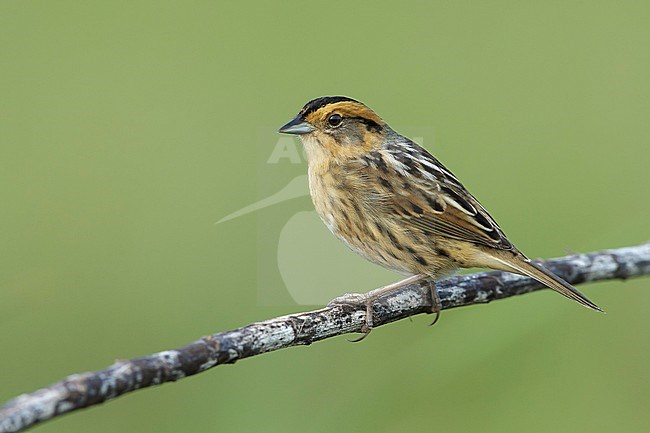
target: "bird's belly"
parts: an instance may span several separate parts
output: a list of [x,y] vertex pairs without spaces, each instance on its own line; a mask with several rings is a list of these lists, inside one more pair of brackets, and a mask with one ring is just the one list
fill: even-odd
[[369,236],[368,234],[373,232],[362,224],[349,225],[337,223],[337,218],[331,214],[321,215],[321,219],[330,221],[326,224],[332,233],[353,251],[369,261],[391,270],[408,275],[418,273],[409,263],[401,253],[398,248],[387,245],[384,239]]
[[393,216],[377,213],[365,203],[355,200],[358,194],[351,194],[347,191],[331,188],[327,190],[313,191],[319,187],[322,180],[318,179],[314,186],[314,180],[310,178],[310,187],[315,208],[320,217],[331,232],[355,252],[371,262],[403,274],[425,274],[436,276],[448,273],[457,267],[453,260],[440,254],[433,237],[423,232],[409,230]]

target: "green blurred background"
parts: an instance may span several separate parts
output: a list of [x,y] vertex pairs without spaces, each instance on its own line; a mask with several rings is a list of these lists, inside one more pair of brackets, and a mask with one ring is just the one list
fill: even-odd
[[[218,226],[214,222],[260,198],[260,134],[275,143],[275,129],[290,119],[309,98],[340,93],[365,101],[399,131],[417,124],[435,129],[435,140],[424,141],[488,207],[515,243],[533,258],[638,244],[648,240],[650,133],[650,3],[639,1],[599,2],[442,2],[359,5],[339,1],[270,3],[18,1],[0,2],[0,348],[0,400],[4,401],[74,373],[103,368],[118,358],[130,358],[181,345],[207,334],[311,307],[292,303],[268,306],[259,301],[257,268],[265,214],[264,210]],[[580,432],[650,432],[650,338],[650,279],[584,285],[581,289],[609,313],[595,314],[548,291],[446,313],[433,329],[426,326],[430,318],[418,317],[378,329],[362,344],[351,345],[342,338],[264,355],[171,384],[138,392],[37,427],[40,432],[387,431]],[[290,209],[310,210],[307,197],[286,204]]]

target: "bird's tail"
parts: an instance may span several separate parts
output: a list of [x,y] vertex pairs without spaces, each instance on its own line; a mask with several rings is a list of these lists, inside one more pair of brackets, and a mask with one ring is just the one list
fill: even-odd
[[568,298],[576,301],[586,307],[599,312],[605,312],[584,295],[577,290],[571,285],[540,264],[532,262],[525,258],[505,259],[501,257],[492,257],[513,272],[530,277]]

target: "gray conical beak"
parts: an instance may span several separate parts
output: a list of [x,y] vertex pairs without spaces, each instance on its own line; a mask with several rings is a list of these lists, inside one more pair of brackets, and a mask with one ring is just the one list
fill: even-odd
[[313,126],[307,122],[301,119],[299,115],[291,121],[280,128],[278,132],[282,133],[300,135],[309,133],[315,130]]

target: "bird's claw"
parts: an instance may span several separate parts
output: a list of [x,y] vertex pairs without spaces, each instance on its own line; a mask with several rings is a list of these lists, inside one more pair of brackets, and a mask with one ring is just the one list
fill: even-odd
[[441,312],[437,311],[432,312],[436,315],[434,319],[428,326],[432,326],[436,324],[439,319],[440,315],[440,313]]
[[327,304],[331,307],[337,306],[348,307],[354,307],[365,306],[366,311],[365,318],[365,323],[362,325],[360,330],[362,334],[359,338],[347,340],[354,343],[359,342],[366,338],[372,330],[373,326],[373,310],[372,305],[375,300],[365,294],[355,293],[347,293],[334,299]]
[[432,326],[437,323],[440,317],[440,313],[442,309],[442,304],[435,285],[435,281],[431,281],[429,284],[430,290],[431,290],[432,306],[431,312],[436,315],[433,321],[428,326]]

